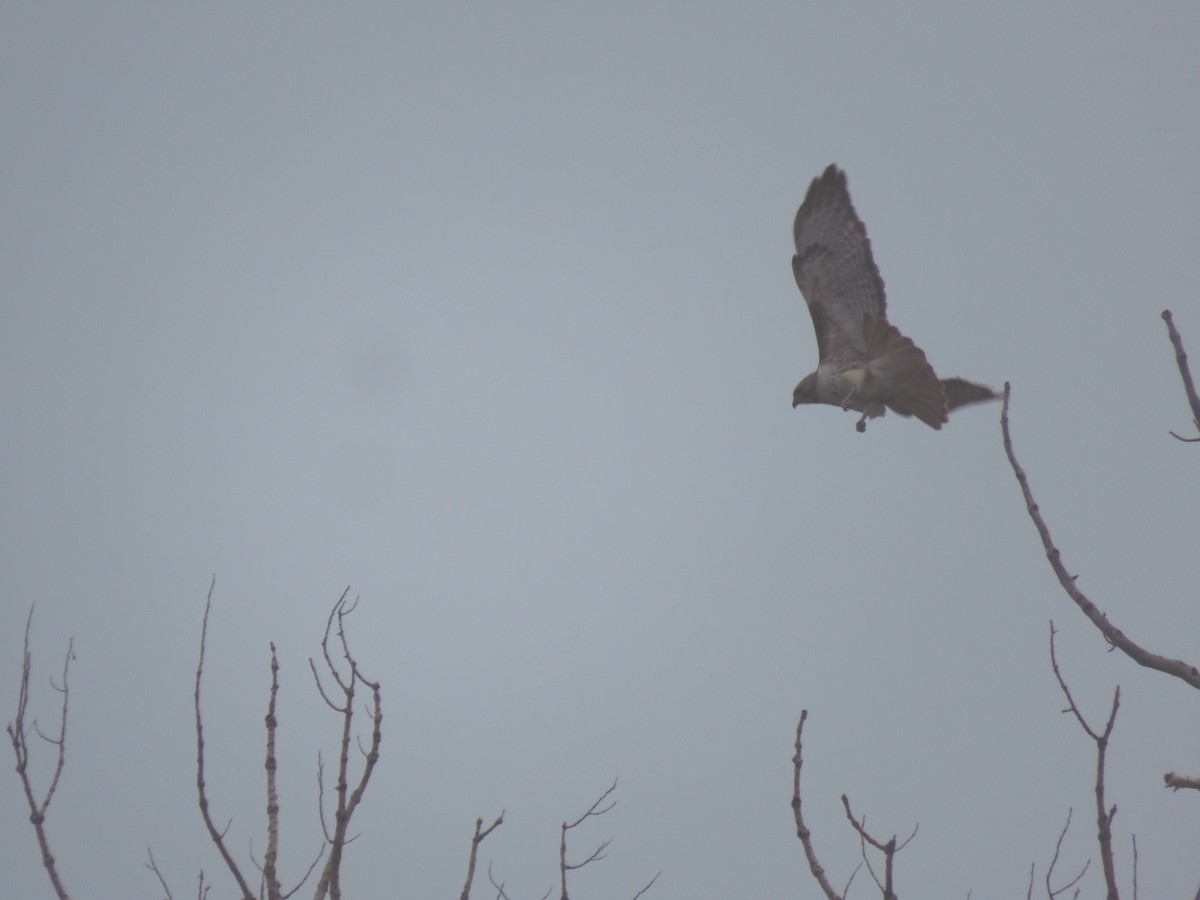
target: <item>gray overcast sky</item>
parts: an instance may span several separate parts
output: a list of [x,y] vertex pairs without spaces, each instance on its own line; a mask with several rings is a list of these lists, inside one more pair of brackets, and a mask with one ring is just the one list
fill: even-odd
[[[142,864],[147,845],[184,897],[200,866],[230,895],[195,808],[190,692],[204,593],[216,573],[206,700],[214,808],[239,850],[263,847],[261,784],[268,640],[280,646],[286,871],[299,873],[318,844],[313,785],[316,752],[333,753],[338,726],[314,695],[307,671],[328,609],[347,584],[362,600],[350,636],[366,672],[385,685],[385,745],[346,864],[353,896],[458,896],[474,819],[509,812],[482,852],[516,897],[539,897],[555,879],[558,829],[619,775],[618,806],[577,843],[614,837],[607,861],[578,875],[577,897],[627,897],[661,868],[652,897],[815,897],[790,815],[791,745],[800,708],[807,707],[806,800],[820,855],[839,884],[859,852],[837,801],[843,790],[880,834],[921,829],[900,861],[902,895],[1022,897],[1031,861],[1043,868],[1069,806],[1078,822],[1063,850],[1068,869],[1093,856],[1092,745],[1062,710],[1046,657],[1047,620],[1058,621],[1062,662],[1088,713],[1100,720],[1116,683],[1124,700],[1109,763],[1122,872],[1137,832],[1142,897],[1190,896],[1200,878],[1198,801],[1162,790],[1162,772],[1199,770],[1197,696],[1110,653],[1054,583],[1000,447],[999,405],[962,410],[941,433],[890,415],[860,435],[836,408],[790,409],[791,388],[816,362],[811,325],[790,273],[790,221],[809,182],[832,160],[844,167],[888,288],[891,319],[925,349],[940,374],[1014,386],[1013,426],[1019,454],[1078,583],[1129,633],[1164,654],[1196,659],[1196,449],[1168,437],[1190,418],[1159,312],[1167,306],[1200,358],[1196,241],[1200,231],[1200,9],[1192,3],[820,4],[560,3],[340,5],[111,3],[86,7],[8,2],[1,8],[0,415],[0,683],[15,698],[22,624],[32,601],[40,716],[54,715],[46,680],[76,638],[69,761],[49,822],[64,876],[79,897],[159,896]],[[0,781],[0,864],[7,897],[51,896],[9,765]]]

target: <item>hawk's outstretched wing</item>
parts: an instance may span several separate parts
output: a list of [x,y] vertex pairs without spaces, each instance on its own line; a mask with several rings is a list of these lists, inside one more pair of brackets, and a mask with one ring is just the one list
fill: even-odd
[[865,314],[886,321],[886,297],[883,281],[875,264],[864,224],[855,212],[848,193],[845,173],[832,164],[810,186],[795,218],[793,270],[796,282],[808,305],[816,332],[820,363],[830,359],[863,359],[867,352],[863,321]]
[[862,412],[856,428],[864,431],[867,419],[882,416],[886,407],[903,416],[914,416],[936,430],[941,428],[954,408],[997,397],[992,389],[957,378],[940,380],[919,347],[887,321],[884,284],[873,259],[866,228],[851,204],[844,172],[831,164],[810,186],[795,219],[793,269],[796,282],[807,303],[818,341],[818,368],[799,383],[793,393],[793,406],[820,402]]

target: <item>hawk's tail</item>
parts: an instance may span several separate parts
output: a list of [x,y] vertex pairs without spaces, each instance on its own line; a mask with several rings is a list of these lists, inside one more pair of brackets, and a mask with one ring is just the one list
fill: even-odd
[[948,410],[953,410],[961,406],[995,399],[999,399],[999,395],[992,389],[986,386],[970,382],[958,377],[941,380],[946,397]]
[[915,416],[930,427],[938,430],[948,419],[948,405],[946,392],[927,360],[923,351],[886,320],[868,315],[864,319],[864,333],[871,376],[885,391],[884,401],[888,408],[903,416]]

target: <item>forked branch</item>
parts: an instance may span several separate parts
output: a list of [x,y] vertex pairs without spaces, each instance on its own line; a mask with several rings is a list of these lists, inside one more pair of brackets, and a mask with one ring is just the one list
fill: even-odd
[[[460,896],[461,900],[469,900],[470,891],[474,876],[476,865],[478,848],[484,839],[503,823],[504,811],[500,814],[489,827],[483,829],[483,818],[477,818],[469,856],[466,881],[462,892]],[[500,891],[503,896],[502,885]]]
[[[581,869],[594,862],[600,861],[606,857],[606,851],[613,840],[607,839],[601,843],[584,859],[576,863],[567,863],[567,832],[580,826],[590,818],[602,816],[615,807],[617,801],[608,799],[618,786],[616,779],[582,815],[572,822],[562,822],[560,833],[560,850],[559,854],[561,891],[560,900],[569,900],[567,881],[567,872]],[[634,900],[644,895],[657,880],[661,872],[656,875],[634,895]]]
[[[342,730],[335,792],[336,804],[332,834],[325,828],[330,849],[314,896],[319,900],[327,896],[340,900],[340,869],[346,845],[354,839],[349,833],[350,822],[361,801],[378,758],[382,735],[381,687],[379,682],[369,680],[362,674],[357,661],[350,652],[344,626],[345,618],[355,609],[357,602],[347,603],[348,587],[329,614],[322,644],[322,653],[329,676],[337,687],[337,691],[327,691],[312,658],[310,665],[318,690],[327,705],[342,717]],[[367,711],[373,725],[369,749],[359,748],[364,758],[363,766],[354,787],[350,788],[350,749],[354,742],[353,721],[356,691],[360,685],[371,692],[371,700]],[[321,823],[326,824],[322,799]],[[321,769],[319,762],[318,779],[320,785]]]
[[[894,888],[894,856],[905,847],[915,838],[920,826],[915,826],[913,830],[903,842],[898,843],[895,834],[886,842],[878,840],[868,833],[866,829],[865,816],[860,822],[852,813],[847,795],[843,794],[841,798],[846,816],[860,837],[862,859],[885,900],[897,900]],[[878,878],[871,864],[865,848],[869,845],[883,854],[885,863],[883,881]]]
[[[1076,886],[1082,879],[1090,866],[1090,859],[1086,861],[1080,871],[1065,884],[1057,888],[1053,888],[1052,881],[1059,860],[1063,841],[1069,829],[1073,815],[1073,809],[1069,809],[1066,821],[1057,839],[1053,855],[1047,869],[1044,881],[1046,890],[1047,900],[1053,900],[1062,894]],[[1030,894],[1032,890],[1032,869],[1031,871]],[[1079,896],[1077,890],[1075,896]]]
[[[40,850],[43,864],[57,897],[61,900],[68,900],[69,895],[61,879],[50,845],[45,823],[48,808],[58,785],[65,763],[66,735],[69,693],[69,665],[74,658],[73,641],[69,641],[65,655],[60,684],[51,683],[52,688],[61,694],[60,721],[57,735],[46,735],[39,728],[36,719],[27,725],[26,718],[28,710],[31,669],[30,635],[33,610],[31,605],[24,631],[23,658],[16,715],[6,728],[15,755],[16,767]],[[42,740],[56,747],[56,762],[49,784],[39,800],[35,794],[28,769],[29,761],[28,735],[31,729]]]
[[[1105,767],[1107,746],[1114,727],[1120,703],[1120,687],[1115,688],[1109,716],[1103,731],[1098,731],[1089,724],[1078,707],[1062,675],[1056,659],[1055,637],[1056,629],[1051,621],[1049,642],[1052,668],[1057,681],[1068,703],[1068,708],[1063,711],[1072,713],[1084,731],[1096,743],[1097,753],[1096,775],[1094,788],[1100,852],[1108,900],[1119,900],[1112,846],[1112,823],[1117,811],[1117,806],[1107,807],[1105,797]],[[1046,880],[1049,887],[1049,872]]]

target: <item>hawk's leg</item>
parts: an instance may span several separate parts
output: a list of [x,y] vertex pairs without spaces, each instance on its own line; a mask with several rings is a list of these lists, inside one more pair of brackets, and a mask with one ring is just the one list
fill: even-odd
[[870,414],[865,411],[856,424],[856,430],[860,433],[864,433],[866,429],[866,421]]
[[854,387],[842,398],[841,407],[843,411],[848,411],[851,407],[852,402],[857,392],[857,387]]

